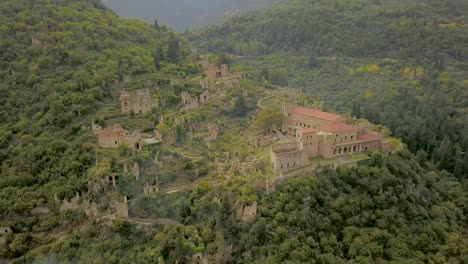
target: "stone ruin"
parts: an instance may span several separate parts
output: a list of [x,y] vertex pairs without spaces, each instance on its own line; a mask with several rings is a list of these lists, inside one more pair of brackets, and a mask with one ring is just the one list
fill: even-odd
[[230,77],[232,78],[223,78],[223,85],[225,89],[232,90],[237,90],[241,88],[240,82],[239,79]]
[[191,263],[198,264],[209,264],[209,259],[201,253],[197,253],[192,256],[192,260]]
[[302,89],[300,88],[281,87],[279,87],[280,90],[286,93],[291,96],[291,95],[293,96],[302,95],[303,93]]
[[229,70],[229,66],[226,64],[222,64],[219,68],[218,66],[214,64],[209,64],[205,69],[204,73],[207,77],[211,79],[215,79],[221,77],[230,77],[231,75],[230,71]]
[[263,161],[259,159],[255,158],[250,158],[252,159],[245,159],[247,160],[242,163],[241,162],[240,170],[240,174],[245,176],[246,175],[249,173],[256,173],[265,169],[265,165]]
[[247,72],[234,72],[232,76],[233,77],[234,77],[240,80],[245,79],[249,77],[249,73]]
[[0,227],[0,236],[2,236],[6,235],[11,234],[13,233],[11,228],[9,227]]
[[103,148],[117,148],[121,145],[125,145],[136,150],[140,150],[142,146],[141,135],[140,131],[135,131],[131,134],[126,130],[122,128],[119,124],[115,124],[112,128],[103,129],[93,124],[93,132],[97,135],[98,139],[99,146]]
[[202,89],[209,90],[210,90],[211,86],[210,87],[210,83],[208,79],[203,79],[199,81],[199,85],[200,85]]
[[115,174],[108,176],[108,185],[110,186],[117,187],[117,186],[119,182],[119,175]]
[[219,123],[211,123],[207,125],[208,132],[209,134],[208,136],[204,138],[205,143],[208,145],[211,143],[209,142],[216,140],[218,136],[221,131],[221,129]]
[[256,217],[257,213],[257,209],[258,205],[256,201],[255,201],[249,206],[243,206],[243,201],[240,207],[238,208],[237,213],[237,217],[243,221],[244,222],[250,221],[254,219]]
[[183,92],[181,93],[182,103],[183,104],[182,107],[178,110],[182,112],[187,111],[188,111],[199,108],[200,106],[200,104],[198,98],[196,97],[191,96],[188,92]]
[[57,205],[59,206],[60,213],[61,212],[68,210],[81,210],[85,212],[87,216],[98,216],[99,212],[97,203],[86,200],[81,201],[80,194],[76,193],[75,197],[73,198],[69,201],[65,199],[61,201],[58,199],[57,195],[54,195],[56,204]]
[[156,185],[151,185],[147,182],[146,181],[144,188],[143,187],[144,193],[144,197],[155,197],[156,195],[159,191],[159,187],[156,183]]
[[208,104],[215,96],[212,92],[208,90],[204,90],[200,96],[196,97],[191,95],[187,92],[182,92],[181,95],[181,99],[182,105],[179,111],[182,112],[193,110],[198,108],[203,105]]
[[140,89],[142,90],[137,90],[135,94],[131,94],[127,91],[123,91],[120,96],[120,105],[122,113],[131,113],[140,114],[150,112],[154,107],[158,107],[157,102],[154,102],[153,98],[152,98],[148,89]]
[[133,167],[132,170],[132,175],[136,178],[134,179],[138,181],[140,177],[140,168],[137,162],[135,162]]
[[256,150],[263,148],[272,144],[274,140],[273,137],[269,136],[255,135],[251,136],[249,136],[249,145]]
[[[234,158],[237,156],[232,154],[234,161],[229,159],[230,155],[227,153],[229,155],[225,155],[226,161],[225,163],[221,162],[218,160],[214,161],[217,163],[217,170],[218,174],[227,177],[237,172],[239,175],[246,176],[250,173],[256,173],[265,169],[265,165],[263,161],[259,159],[255,158],[251,155],[247,156],[247,157],[242,163],[239,158]],[[225,165],[229,165],[229,169],[225,170]]]
[[11,228],[9,227],[0,227],[0,246],[4,247],[5,246],[7,245],[7,241],[6,236],[13,233]]
[[49,215],[50,211],[51,210],[47,207],[36,207],[31,210],[31,214],[35,216],[45,216]]
[[110,206],[112,211],[113,211],[116,218],[122,218],[126,219],[130,216],[129,215],[128,201],[126,196],[124,196],[123,201],[124,202],[117,202],[115,201],[111,202]]

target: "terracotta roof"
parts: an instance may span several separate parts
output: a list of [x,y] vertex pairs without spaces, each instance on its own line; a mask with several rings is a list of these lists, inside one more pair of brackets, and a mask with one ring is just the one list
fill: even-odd
[[375,133],[371,132],[369,133],[365,133],[367,134],[360,135],[358,139],[361,140],[368,140],[377,139],[378,137],[379,136]]
[[339,124],[334,124],[322,126],[319,127],[318,130],[333,133],[352,131],[356,129],[352,126],[342,123],[337,123]]
[[328,121],[334,121],[338,120],[341,116],[341,115],[336,114],[308,108],[300,107],[296,107],[298,108],[294,109],[294,114],[296,114],[311,117]]
[[318,131],[317,129],[311,128],[302,128],[301,131],[303,134],[308,133],[313,133]]

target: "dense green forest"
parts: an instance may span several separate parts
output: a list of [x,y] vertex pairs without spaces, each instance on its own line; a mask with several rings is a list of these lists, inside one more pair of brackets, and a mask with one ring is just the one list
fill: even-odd
[[227,53],[241,55],[239,61],[257,72],[258,79],[282,86],[287,85],[305,87],[304,91],[324,101],[325,106],[338,111],[347,112],[387,126],[408,145],[409,149],[437,164],[438,168],[454,172],[459,178],[467,178],[468,155],[464,154],[468,148],[467,128],[468,98],[466,73],[468,69],[468,32],[466,16],[468,5],[466,1],[449,0],[443,1],[370,1],[337,1],[299,1],[266,11],[258,11],[231,19],[221,25],[215,25],[189,34],[189,39],[200,49],[220,54]]
[[[165,227],[156,226],[151,231],[138,229],[130,223],[120,222],[111,227],[103,226],[90,227],[81,232],[75,232],[72,236],[43,256],[39,260],[75,259],[80,263],[98,262],[123,263],[177,263],[191,263],[193,255],[200,253],[212,256],[211,263],[461,263],[468,256],[465,223],[467,196],[461,184],[449,173],[437,171],[430,167],[421,167],[409,151],[385,157],[378,155],[374,157],[369,167],[326,171],[314,178],[298,178],[284,185],[274,193],[263,195],[260,200],[259,214],[253,222],[243,223],[237,220],[234,204],[242,200],[256,199],[256,191],[241,178],[233,179],[216,189],[202,185],[190,195],[189,199],[178,207],[180,224]],[[221,197],[221,202],[214,202],[216,196]]]
[[[468,97],[467,2],[462,0],[373,1],[319,0],[292,1],[278,8],[250,13],[184,36],[165,26],[120,18],[98,0],[5,0],[0,3],[0,175],[0,228],[9,227],[13,232],[0,236],[0,262],[23,263],[203,263],[291,263],[464,263],[468,257],[466,217],[468,160]],[[188,116],[200,123],[209,117],[222,118],[240,130],[254,121],[256,101],[264,91],[282,86],[300,87],[327,110],[353,114],[388,128],[408,146],[395,153],[370,153],[367,162],[356,168],[326,169],[314,176],[290,179],[269,193],[265,187],[265,170],[246,177],[233,174],[227,177],[216,174],[217,168],[201,157],[200,162],[191,162],[194,157],[177,150],[202,149],[201,155],[218,160],[221,152],[249,152],[250,148],[238,130],[224,131],[209,153],[201,137],[188,141],[190,131],[172,120],[158,120],[160,108],[146,115],[114,115],[121,89],[158,83],[154,96],[164,100],[179,121]],[[164,215],[171,218],[152,222],[87,216],[83,210],[59,210],[54,199],[70,199],[77,193],[88,193],[90,175],[97,166],[98,148],[89,124],[95,119],[104,125],[109,116],[134,128],[141,122],[148,131],[160,130],[169,147],[155,155],[167,155],[180,171],[158,175],[163,183],[179,176],[196,179],[200,174],[215,174],[187,190],[138,199],[144,216]],[[216,102],[196,113],[185,114],[177,112],[181,91],[201,94],[187,75],[201,75],[192,47],[219,55],[204,58],[210,62],[228,62],[249,73],[250,79],[240,82],[248,91],[227,94],[225,101]],[[151,151],[146,150],[136,154],[121,148],[111,154],[152,163]],[[258,213],[252,221],[239,220],[238,209],[258,201]],[[110,192],[117,197],[120,190],[141,194],[125,185]],[[174,78],[179,84],[169,85]],[[275,111],[271,115],[281,119]]]
[[421,0],[408,2],[400,0],[381,1],[365,0],[356,1],[336,0],[331,1],[309,0],[291,1],[282,6],[264,11],[254,11],[246,15],[235,17],[220,25],[214,25],[191,33],[190,40],[199,48],[214,52],[225,52],[248,56],[255,56],[282,51],[293,51],[314,56],[360,57],[405,59],[409,57],[421,60],[428,60],[440,63],[446,53],[455,58],[467,58],[466,37],[466,19],[465,15],[468,8],[466,1],[460,0],[449,0],[439,1]]
[[[61,220],[56,213],[45,220],[30,213],[33,208],[53,205],[55,193],[59,199],[74,197],[75,192],[85,191],[87,187],[87,170],[94,160],[95,151],[83,126],[88,125],[100,102],[111,99],[111,88],[128,76],[157,71],[157,67],[179,62],[187,53],[187,43],[170,29],[165,27],[155,30],[152,26],[136,20],[122,20],[99,1],[21,1],[11,0],[0,3],[0,120],[0,217],[2,224],[12,227],[16,232],[46,231],[56,227]],[[12,256],[22,255],[24,251],[13,249]],[[181,44],[180,48],[175,47],[174,43]]]

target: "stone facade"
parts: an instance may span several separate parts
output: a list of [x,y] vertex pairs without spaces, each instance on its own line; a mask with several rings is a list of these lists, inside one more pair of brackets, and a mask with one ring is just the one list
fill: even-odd
[[122,113],[131,113],[140,114],[145,113],[151,111],[153,107],[158,107],[153,100],[148,89],[143,89],[141,90],[137,90],[135,94],[131,95],[129,92],[125,91],[121,93],[120,98],[120,105]]
[[79,193],[76,193],[75,197],[70,200],[71,201],[65,200],[59,201],[55,194],[55,197],[56,203],[59,207],[59,210],[62,212],[68,210],[81,210],[85,212],[87,216],[96,216],[100,213],[99,212],[98,204],[94,202],[90,202],[89,200],[81,200],[80,197]]
[[114,212],[115,210],[115,217],[120,218],[127,219],[129,216],[129,211],[127,198],[128,197],[124,196],[123,202],[112,202],[111,204],[111,208]]
[[300,168],[309,164],[309,159],[305,150],[301,142],[295,141],[282,141],[284,142],[279,142],[272,145],[270,152],[272,165],[275,172],[286,172],[295,169]]
[[237,212],[237,217],[243,221],[245,222],[253,220],[256,216],[257,214],[257,210],[258,204],[255,200],[250,206],[243,206],[243,201],[242,204],[238,207]]
[[140,168],[137,162],[136,161],[132,169],[132,173],[135,178],[135,180],[139,180],[140,174]]
[[219,77],[230,77],[231,75],[230,71],[229,70],[229,66],[226,64],[222,64],[219,68],[218,66],[214,64],[210,64],[210,65],[206,67],[204,73],[207,77],[211,79],[215,79]]
[[179,111],[183,112],[193,110],[198,108],[203,105],[207,104],[216,96],[209,90],[204,90],[200,96],[196,97],[191,95],[187,92],[182,92],[181,95],[181,99],[182,105]]
[[96,132],[98,139],[99,146],[106,148],[116,148],[122,145],[126,145],[130,148],[136,149],[137,150],[141,149],[141,141],[142,137],[139,131],[135,131],[131,134],[126,130],[122,128],[119,124],[115,124],[112,128],[102,129]]
[[147,181],[143,189],[145,198],[146,197],[155,197],[155,195],[159,192],[159,188],[158,185],[150,185]]

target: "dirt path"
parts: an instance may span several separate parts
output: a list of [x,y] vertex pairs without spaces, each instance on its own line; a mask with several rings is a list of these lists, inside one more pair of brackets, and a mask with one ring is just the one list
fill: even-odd
[[106,215],[99,218],[101,219],[120,220],[127,221],[132,223],[144,225],[163,224],[173,225],[178,224],[178,222],[174,220],[166,218],[157,218],[153,219],[149,218],[150,219],[134,218],[118,218],[114,216],[116,215]]

